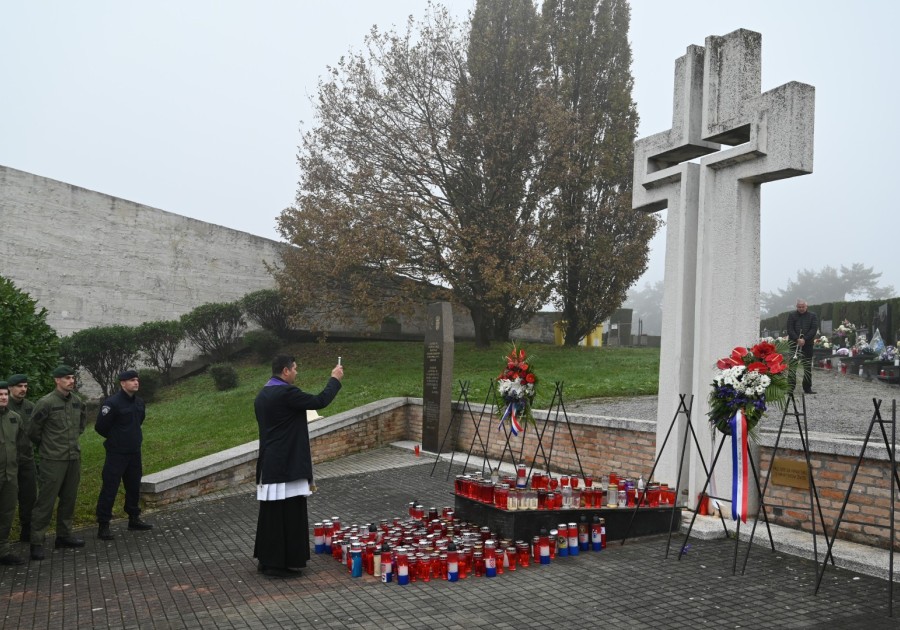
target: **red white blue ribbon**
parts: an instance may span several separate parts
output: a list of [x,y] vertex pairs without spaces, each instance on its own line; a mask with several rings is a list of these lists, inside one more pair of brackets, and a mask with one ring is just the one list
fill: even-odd
[[498,425],[498,431],[503,428],[506,418],[510,417],[510,430],[513,436],[517,436],[523,429],[523,428],[517,417],[517,402],[513,402],[509,403]]
[[733,469],[732,492],[732,518],[746,523],[748,510],[748,493],[749,463],[748,440],[748,426],[743,411],[739,409],[729,422],[732,439],[732,465]]

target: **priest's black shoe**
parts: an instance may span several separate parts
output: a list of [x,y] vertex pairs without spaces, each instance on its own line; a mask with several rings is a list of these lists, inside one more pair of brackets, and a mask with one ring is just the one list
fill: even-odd
[[0,558],[0,565],[20,565],[24,563],[24,562],[20,557],[10,553]]
[[[276,569],[279,571],[285,571],[289,572],[295,576],[300,576],[302,568],[289,567],[282,569]],[[270,567],[267,567],[261,563],[257,563],[257,571],[264,574],[269,570],[274,569]]]
[[42,545],[30,545],[30,559],[38,561],[45,559],[44,549]]
[[816,392],[812,390],[804,390],[804,394],[807,395],[812,395],[816,394]]
[[85,546],[85,540],[71,536],[67,537],[57,537],[54,544],[55,548],[80,548]]
[[109,523],[100,523],[98,530],[98,539],[108,541],[114,539],[114,536],[110,530]]
[[282,579],[295,578],[301,576],[301,571],[283,568],[268,567],[261,570],[262,574],[268,577]]
[[138,517],[134,517],[129,519],[128,529],[135,531],[142,531],[151,530],[153,527],[153,525],[142,520]]

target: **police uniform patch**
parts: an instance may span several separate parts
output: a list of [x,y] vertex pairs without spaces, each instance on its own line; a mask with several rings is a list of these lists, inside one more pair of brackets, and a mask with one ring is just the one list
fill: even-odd
[[103,406],[101,409],[101,415],[105,416],[106,415],[108,414],[111,409],[109,406]]

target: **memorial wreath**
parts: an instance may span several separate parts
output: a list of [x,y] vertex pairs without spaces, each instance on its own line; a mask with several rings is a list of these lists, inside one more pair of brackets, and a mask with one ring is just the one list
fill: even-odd
[[712,424],[721,432],[732,437],[732,460],[733,472],[732,495],[732,518],[746,522],[748,499],[747,495],[749,470],[748,437],[765,414],[770,404],[783,406],[789,389],[784,355],[775,344],[763,341],[750,348],[735,347],[730,356],[718,360],[709,398],[709,417]]
[[506,420],[510,419],[510,431],[516,436],[526,428],[529,423],[534,424],[532,409],[537,379],[524,349],[518,348],[514,345],[504,360],[505,367],[497,379],[498,392],[504,402],[504,406],[498,426],[498,430],[502,428]]

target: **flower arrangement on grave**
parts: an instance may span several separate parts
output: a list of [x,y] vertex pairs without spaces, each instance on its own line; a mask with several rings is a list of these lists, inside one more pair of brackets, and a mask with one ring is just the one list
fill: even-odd
[[814,349],[831,349],[832,345],[830,340],[827,336],[823,335],[814,339]]
[[856,338],[857,334],[855,325],[850,322],[846,319],[844,319],[841,325],[832,332],[832,340],[833,344],[840,347],[844,347],[852,345],[856,342]]
[[528,357],[524,349],[518,348],[514,344],[511,351],[504,359],[504,367],[497,379],[498,392],[504,403],[498,430],[503,427],[506,420],[510,419],[510,430],[513,435],[518,435],[529,423],[534,424],[532,408],[537,380]]
[[764,340],[749,349],[737,346],[729,356],[718,360],[709,398],[709,417],[711,424],[721,432],[732,437],[733,484],[732,489],[732,517],[746,522],[748,499],[747,495],[749,467],[748,437],[754,430],[771,404],[783,406],[789,390],[786,373],[788,366],[784,361],[783,348]]
[[883,361],[888,361],[892,362],[896,360],[900,355],[896,346],[886,346],[883,353],[881,353],[880,358]]
[[867,357],[874,357],[879,353],[867,342],[865,335],[861,335],[856,343],[853,347],[855,351],[855,354]]

